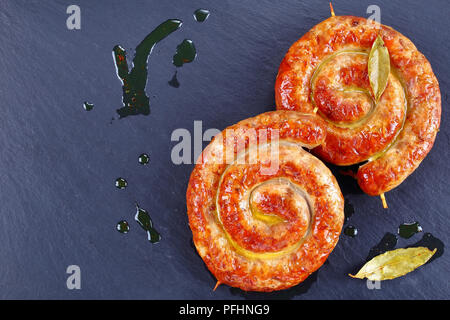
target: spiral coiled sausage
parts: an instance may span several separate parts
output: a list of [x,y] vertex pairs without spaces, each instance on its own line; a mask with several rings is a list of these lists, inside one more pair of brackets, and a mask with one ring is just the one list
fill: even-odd
[[202,153],[191,175],[187,192],[187,209],[194,243],[201,257],[219,282],[245,290],[260,291],[270,291],[288,288],[301,282],[322,265],[338,241],[342,226],[344,201],[337,182],[327,167],[318,159],[301,147],[314,148],[325,140],[325,122],[316,115],[306,115],[292,111],[273,111],[242,121],[224,130],[221,134],[217,135]]
[[[277,109],[295,110],[305,113],[318,113],[327,123],[327,134],[325,142],[312,151],[324,161],[339,165],[350,165],[368,161],[359,168],[357,175],[358,182],[363,191],[370,195],[379,195],[396,187],[414,171],[432,148],[440,124],[441,110],[441,97],[438,82],[427,59],[419,52],[410,40],[391,28],[362,18],[349,16],[333,16],[314,27],[291,47],[281,63],[276,81],[275,92]],[[367,66],[369,52],[373,43],[379,34],[382,38],[390,54],[391,68],[386,89],[378,102],[374,101],[370,88]]]

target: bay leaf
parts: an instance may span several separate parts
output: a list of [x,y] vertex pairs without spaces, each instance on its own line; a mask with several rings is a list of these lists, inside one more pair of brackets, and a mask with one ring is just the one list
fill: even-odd
[[385,45],[383,40],[379,35],[374,42],[371,49],[369,56],[368,65],[368,71],[369,79],[373,94],[377,103],[383,93],[387,85],[390,72],[390,59],[388,50]]
[[433,256],[437,249],[432,251],[425,247],[411,247],[413,248],[399,249],[386,252],[373,258],[364,265],[356,275],[348,275],[354,278],[362,279],[366,278],[373,281],[378,280],[390,280],[404,275],[414,270],[424,264]]

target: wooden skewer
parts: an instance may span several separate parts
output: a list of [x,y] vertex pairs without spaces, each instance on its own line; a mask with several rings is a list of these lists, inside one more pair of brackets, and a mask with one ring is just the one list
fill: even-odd
[[384,193],[381,193],[380,196],[383,206],[384,209],[387,209],[388,207],[385,197]]
[[217,282],[214,288],[213,287],[213,291],[215,291],[221,283],[222,282],[218,281]]
[[331,1],[329,4],[330,6],[331,16],[334,17],[335,15],[333,7]]

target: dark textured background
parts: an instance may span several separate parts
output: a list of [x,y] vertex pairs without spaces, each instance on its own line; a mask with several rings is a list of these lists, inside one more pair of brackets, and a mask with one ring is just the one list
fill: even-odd
[[[450,67],[449,63],[449,3],[445,1],[334,1],[335,13],[368,17],[365,10],[370,3],[380,5],[382,21],[408,36],[430,61],[440,83],[443,109],[442,125],[433,150],[416,172],[394,191],[387,193],[389,210],[382,210],[379,198],[363,195],[351,180],[339,178],[345,195],[354,204],[356,212],[349,221],[360,230],[356,239],[343,236],[326,264],[304,284],[283,292],[269,294],[247,293],[223,285],[212,293],[215,282],[193,250],[185,206],[185,193],[192,165],[173,165],[169,154],[175,144],[169,138],[175,128],[186,128],[193,132],[193,120],[203,120],[203,128],[223,128],[245,118],[274,109],[273,85],[279,64],[290,45],[313,26],[329,16],[328,1],[179,1],[4,1],[0,1],[1,103],[0,126],[0,298],[59,298],[220,299],[224,298],[381,299],[450,298],[448,253],[410,274],[395,280],[383,282],[381,290],[368,290],[365,281],[350,279],[346,274],[355,271],[364,262],[370,248],[378,243],[386,232],[396,232],[398,224],[418,220],[424,229],[448,244],[449,185],[450,169],[448,96]],[[111,53],[113,46],[119,43],[130,52],[155,27],[169,17],[184,20],[184,26],[158,45],[150,58],[147,91],[151,100],[151,115],[132,117],[110,122],[121,102],[121,85],[116,75]],[[185,38],[193,39],[199,58],[179,69],[178,76],[181,86],[177,89],[167,85],[176,68],[170,63],[176,47]],[[148,210],[163,238],[158,245],[147,243],[145,232],[133,221],[135,201]],[[71,3],[81,6],[82,26],[78,32],[66,29],[66,9]],[[82,290],[67,290],[66,285],[66,267],[72,264],[81,266]],[[202,7],[212,11],[206,23],[196,23],[192,16],[194,10]],[[120,219],[128,219],[132,230],[126,235],[117,232],[114,227]],[[143,167],[136,162],[142,151],[151,154],[151,164]],[[128,189],[117,190],[113,181],[121,175],[129,181]],[[399,240],[398,248],[421,240],[420,234],[408,240]],[[82,103],[85,99],[96,105],[90,113],[83,110]]]

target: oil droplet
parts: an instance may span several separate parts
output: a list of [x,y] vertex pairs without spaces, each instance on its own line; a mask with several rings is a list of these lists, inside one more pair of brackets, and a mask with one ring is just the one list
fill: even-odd
[[147,35],[141,43],[136,47],[132,70],[129,73],[126,52],[121,46],[117,45],[113,48],[113,56],[116,68],[116,73],[122,83],[123,97],[122,96],[123,107],[116,110],[121,118],[131,115],[146,115],[150,114],[149,99],[145,92],[148,74],[147,63],[148,58],[156,44],[181,27],[182,21],[175,19],[171,19],[164,22],[154,29],[151,33]]
[[406,239],[410,238],[415,234],[421,232],[422,232],[422,228],[418,222],[413,222],[415,223],[405,223],[400,225],[398,229],[398,233],[401,237]]
[[344,206],[344,210],[345,222],[347,222],[351,216],[355,213],[354,206],[350,203],[348,199],[345,199]]
[[144,153],[139,156],[138,160],[140,164],[145,165],[149,163],[150,159],[148,155]]
[[204,9],[197,9],[194,13],[194,17],[197,22],[204,22],[209,17],[210,13],[208,10]]
[[145,209],[141,208],[137,205],[136,206],[136,212],[135,219],[144,230],[148,230],[152,228],[153,227],[153,223],[148,213]]
[[393,250],[397,244],[398,241],[397,236],[391,233],[386,233],[378,244],[370,249],[368,256],[366,259],[368,261],[377,256],[386,252],[387,251]]
[[148,239],[151,243],[156,243],[160,242],[161,238],[160,234],[153,228],[151,228],[151,229],[147,231]]
[[169,85],[175,88],[177,88],[181,85],[180,84],[177,78],[177,72],[176,70],[171,80],[169,81],[168,82]]
[[128,222],[124,220],[122,220],[117,223],[117,227],[116,227],[119,232],[122,233],[128,233],[128,232],[130,228]]
[[426,247],[430,250],[438,249],[437,250],[437,251],[427,263],[429,263],[433,261],[443,255],[445,246],[443,242],[439,239],[435,237],[430,233],[425,233],[420,241],[419,241],[411,246],[412,247]]
[[156,243],[160,241],[161,237],[159,233],[154,229],[152,220],[151,219],[149,214],[145,209],[141,208],[136,203],[136,212],[135,219],[140,226],[147,232],[148,240],[152,243]]
[[185,39],[182,43],[177,46],[176,52],[174,56],[173,57],[173,63],[176,67],[180,67],[185,63],[189,63],[193,61],[196,57],[196,49],[192,41],[193,40]]
[[83,108],[87,111],[91,111],[94,107],[94,104],[92,104],[88,102],[84,102],[83,104]]
[[128,183],[127,182],[124,178],[118,177],[120,178],[117,178],[115,182],[115,186],[119,189],[123,189],[127,187]]
[[358,231],[356,227],[352,226],[347,226],[344,230],[344,234],[351,237],[355,237],[357,235]]

